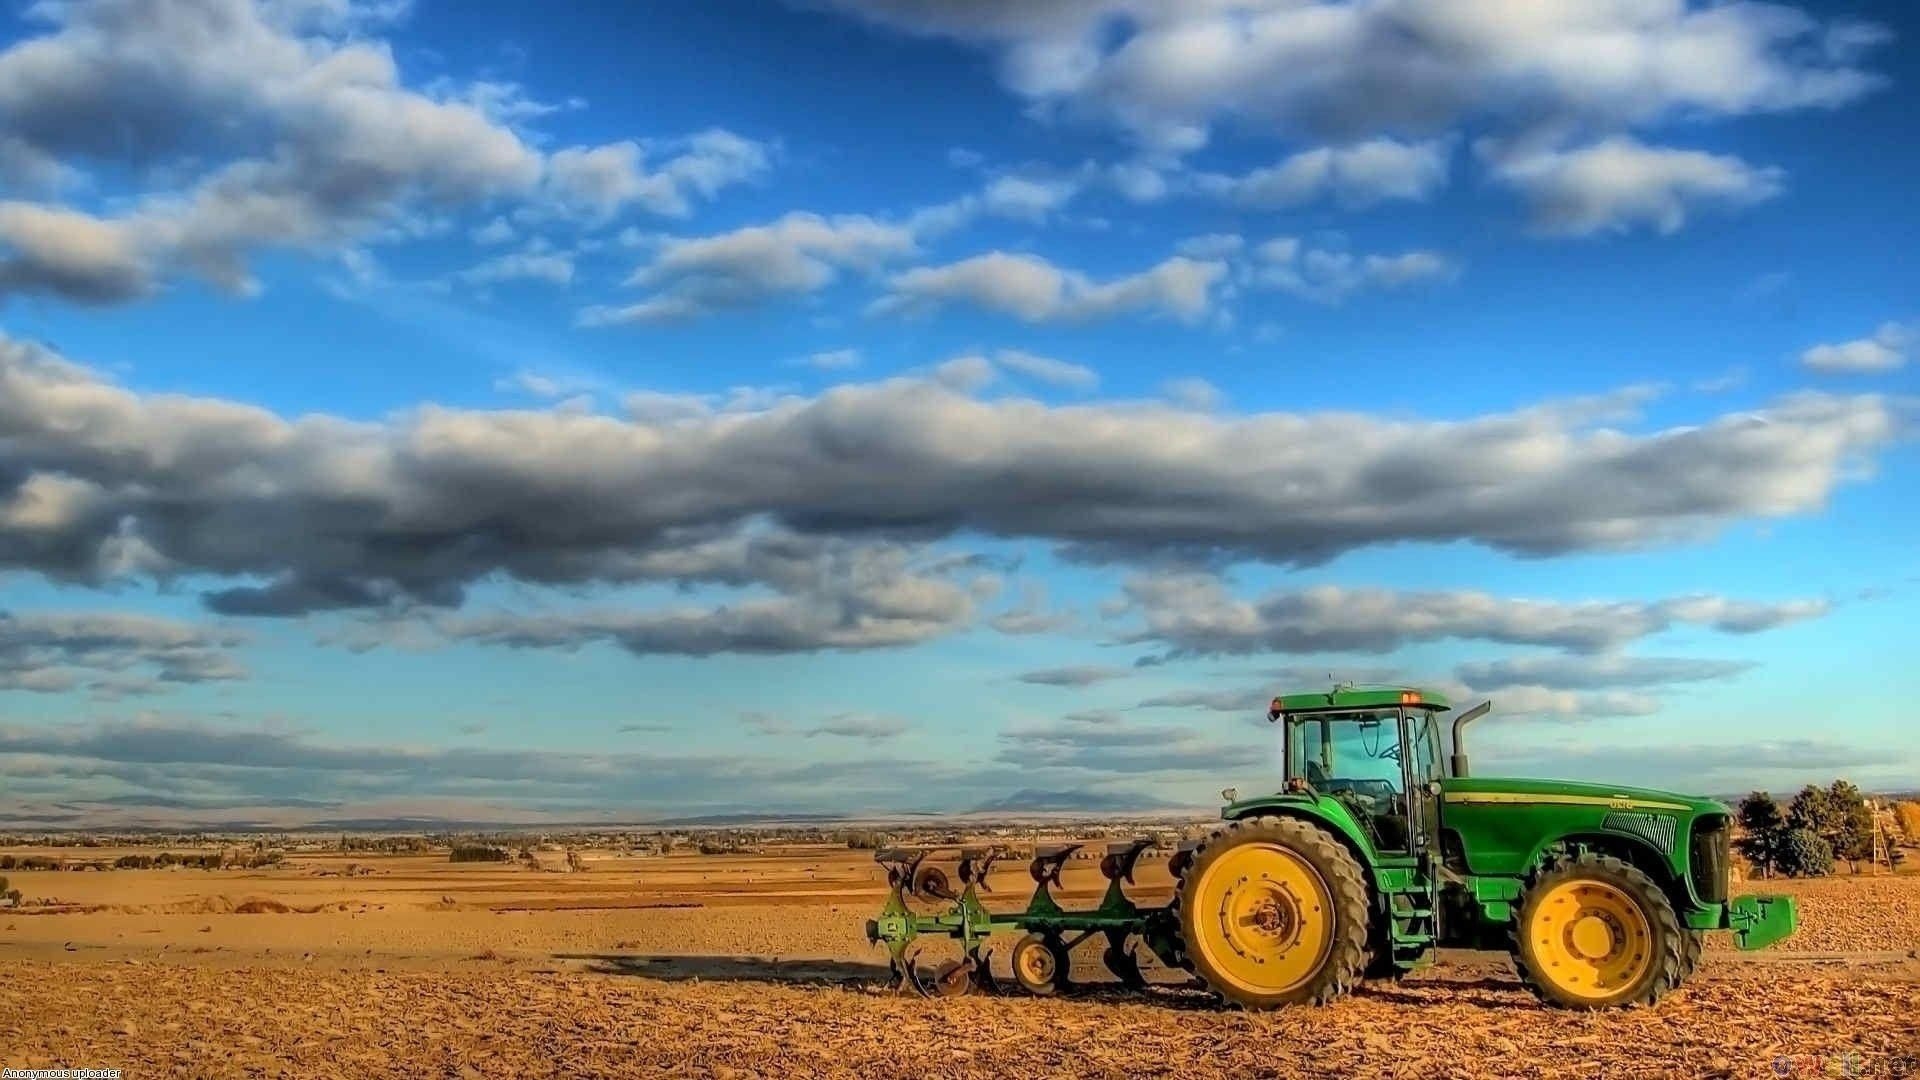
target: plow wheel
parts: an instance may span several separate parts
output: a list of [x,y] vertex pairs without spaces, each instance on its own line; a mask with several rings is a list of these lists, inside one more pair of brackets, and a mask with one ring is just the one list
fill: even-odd
[[1197,848],[1178,885],[1176,905],[1188,966],[1217,994],[1240,1007],[1263,1009],[1302,1003],[1324,1004],[1360,983],[1369,956],[1368,893],[1357,862],[1346,848],[1318,826],[1292,818],[1262,817],[1230,822]]
[[1684,979],[1697,959],[1665,893],[1644,872],[1620,860],[1595,853],[1557,859],[1535,877],[1523,895],[1514,932],[1516,966],[1527,985],[1549,1002],[1569,1008],[1588,1009],[1652,1003]]
[[963,996],[973,991],[977,984],[975,963],[971,957],[947,962],[938,969],[932,983],[932,996],[945,997]]
[[896,993],[911,993],[924,998],[963,996],[982,986],[981,966],[971,957],[948,961],[939,965],[930,977],[919,967],[914,956],[904,956],[890,965],[892,987]]
[[1068,951],[1063,941],[1055,936],[1029,933],[1015,945],[1011,955],[1011,968],[1015,980],[1025,991],[1038,996],[1050,996],[1070,987]]

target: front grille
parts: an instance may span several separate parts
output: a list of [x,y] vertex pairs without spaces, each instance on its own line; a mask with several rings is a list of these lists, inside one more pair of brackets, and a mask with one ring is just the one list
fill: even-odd
[[1690,863],[1695,893],[1705,903],[1723,903],[1728,895],[1730,832],[1727,816],[1714,814],[1700,817],[1694,824],[1690,844]]
[[1642,813],[1614,812],[1607,814],[1602,823],[1603,828],[1635,836],[1651,844],[1663,855],[1671,855],[1675,843],[1676,823],[1672,816]]

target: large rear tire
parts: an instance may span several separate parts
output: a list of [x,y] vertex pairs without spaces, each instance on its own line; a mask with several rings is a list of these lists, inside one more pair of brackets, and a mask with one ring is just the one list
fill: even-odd
[[1558,1006],[1585,1010],[1651,1004],[1684,981],[1698,955],[1691,947],[1668,896],[1650,876],[1624,861],[1602,854],[1558,857],[1534,876],[1522,896],[1513,932],[1514,961],[1524,982],[1541,998]]
[[1258,817],[1227,823],[1196,848],[1179,881],[1175,902],[1187,968],[1223,999],[1247,1009],[1269,1009],[1296,1004],[1326,1004],[1360,983],[1369,958],[1369,908],[1367,887],[1359,863],[1333,835],[1305,820],[1282,817]]

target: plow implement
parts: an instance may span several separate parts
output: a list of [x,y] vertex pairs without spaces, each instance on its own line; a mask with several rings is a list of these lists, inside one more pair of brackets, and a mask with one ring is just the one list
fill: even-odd
[[[1126,895],[1138,863],[1154,842],[1145,838],[1108,844],[1099,866],[1107,885],[1097,906],[1088,910],[1066,910],[1056,897],[1066,865],[1090,845],[1080,843],[1037,845],[1027,871],[1035,886],[1023,911],[998,913],[988,910],[980,895],[993,892],[987,877],[995,863],[1011,853],[1001,846],[892,848],[876,852],[875,859],[886,868],[890,893],[879,917],[867,923],[868,941],[887,945],[895,988],[929,997],[957,995],[996,988],[987,945],[992,936],[1023,931],[1008,957],[1014,982],[1029,993],[1048,996],[1069,988],[1069,954],[1085,940],[1103,937],[1102,962],[1123,986],[1144,987],[1139,950],[1148,950],[1169,967],[1182,963],[1177,918],[1170,905],[1142,907]],[[920,939],[932,936],[960,942],[962,955],[927,973],[915,962]],[[958,857],[952,876],[940,863]]]

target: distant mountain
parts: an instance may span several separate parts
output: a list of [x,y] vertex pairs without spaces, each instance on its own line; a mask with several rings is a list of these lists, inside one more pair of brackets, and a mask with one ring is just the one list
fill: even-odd
[[1117,794],[1088,791],[1045,791],[1034,789],[1022,789],[1002,798],[983,803],[971,810],[973,814],[1044,813],[1114,813],[1134,811],[1159,811],[1189,809],[1181,805],[1144,795]]
[[664,826],[710,826],[768,824],[821,824],[847,821],[846,815],[834,813],[772,812],[732,812],[670,818],[648,821],[649,825]]

